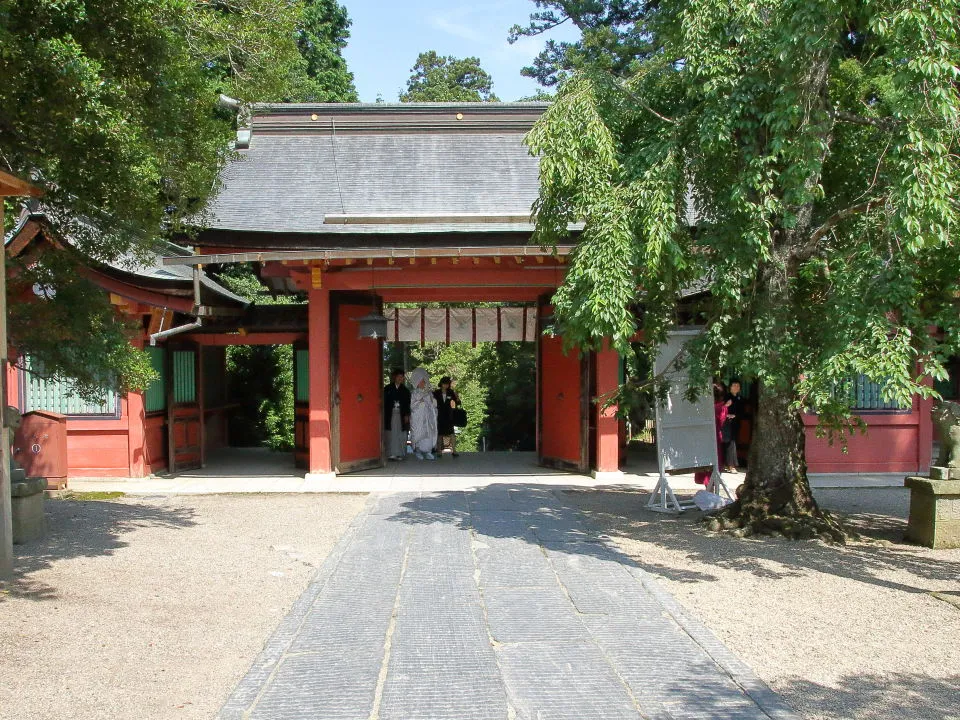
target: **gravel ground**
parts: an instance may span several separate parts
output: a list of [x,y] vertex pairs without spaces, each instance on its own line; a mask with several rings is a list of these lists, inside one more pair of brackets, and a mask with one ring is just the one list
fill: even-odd
[[173,496],[92,500],[48,500],[49,535],[44,541],[16,547],[18,574],[0,588],[0,718],[212,718],[366,499],[357,495],[260,495]]
[[823,506],[848,515],[849,522],[874,541],[835,547],[816,542],[796,542],[770,538],[745,540],[708,534],[696,526],[697,511],[675,518],[645,510],[645,494],[634,492],[570,492],[600,527],[643,568],[650,572],[776,690],[811,720],[841,719],[884,720],[896,717],[938,720],[960,717],[960,550],[931,550],[902,543],[909,500],[905,488],[822,490],[815,493]]

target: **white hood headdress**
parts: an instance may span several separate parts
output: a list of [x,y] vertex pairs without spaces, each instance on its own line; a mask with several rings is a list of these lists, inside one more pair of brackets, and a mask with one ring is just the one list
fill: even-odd
[[424,389],[430,389],[430,377],[428,372],[423,367],[417,367],[411,374],[411,383],[414,389],[417,389],[421,381],[425,381],[425,385]]

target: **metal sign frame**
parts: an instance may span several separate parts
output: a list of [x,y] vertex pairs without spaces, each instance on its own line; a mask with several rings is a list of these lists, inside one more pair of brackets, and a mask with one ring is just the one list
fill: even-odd
[[[692,500],[678,500],[670,484],[669,475],[687,471],[697,471],[703,468],[703,464],[691,465],[668,463],[668,441],[664,431],[668,424],[663,421],[671,414],[670,408],[657,401],[655,413],[657,430],[656,434],[659,477],[657,484],[650,497],[647,506],[651,511],[678,514],[696,505]],[[711,434],[710,451],[707,455],[712,457],[711,477],[705,489],[719,495],[722,491],[728,499],[732,497],[720,473],[715,435],[716,431],[712,397],[712,393],[706,392],[701,395],[696,404],[709,419],[709,426],[705,420],[695,420],[682,424],[670,424],[671,429],[684,428],[694,431],[709,427]],[[704,331],[701,326],[668,331],[668,338],[686,338],[677,353],[663,364],[663,353],[672,343],[662,346],[654,368],[656,374],[665,373],[673,365],[675,370],[672,382],[677,385],[686,384],[687,376],[685,371],[674,366],[684,344]]]

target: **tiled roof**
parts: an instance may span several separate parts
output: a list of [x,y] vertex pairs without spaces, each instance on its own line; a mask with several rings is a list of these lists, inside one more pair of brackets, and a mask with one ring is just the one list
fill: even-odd
[[[95,260],[82,254],[70,238],[58,237],[62,245],[74,249],[87,265],[134,284],[146,284],[180,294],[192,294],[193,282],[193,269],[188,266],[166,266],[162,264],[162,256],[152,251],[146,259],[139,259],[132,253],[110,262]],[[16,224],[4,237],[4,246],[10,245],[31,221],[40,223],[44,233],[48,233],[49,219],[43,207],[34,204],[22,212]],[[203,294],[217,301],[246,306],[249,302],[208,277],[207,273],[201,271],[200,277]],[[183,249],[170,246],[169,253],[182,255]],[[85,224],[95,229],[91,222]]]
[[[540,103],[484,103],[478,104],[288,105],[268,105],[255,108],[248,149],[240,150],[241,159],[230,161],[222,174],[222,188],[211,204],[203,224],[210,229],[243,231],[352,234],[376,233],[530,231],[533,225],[516,221],[516,215],[527,216],[538,193],[538,161],[523,143],[523,135],[547,105]],[[415,223],[325,224],[326,215],[451,215],[484,214],[513,215],[508,222],[445,222]]]

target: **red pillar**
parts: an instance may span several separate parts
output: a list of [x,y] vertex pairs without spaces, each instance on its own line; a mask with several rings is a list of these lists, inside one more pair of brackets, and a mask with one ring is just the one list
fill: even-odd
[[333,472],[331,442],[330,401],[331,397],[329,363],[331,349],[330,342],[330,306],[329,289],[314,289],[309,291],[308,301],[309,349],[309,473],[326,474]]
[[[129,477],[139,478],[146,476],[146,454],[145,407],[143,393],[129,392],[122,404],[122,412],[126,412],[128,432],[128,469]],[[134,342],[135,347],[142,349],[144,344],[142,339]]]
[[[616,415],[617,407],[613,405],[606,408],[599,408],[596,431],[597,435],[596,442],[597,451],[595,473],[615,473],[619,471],[619,425]],[[605,343],[604,348],[595,353],[596,396],[602,398],[615,391],[619,384],[619,354]]]
[[129,392],[126,398],[126,408],[128,424],[129,476],[137,478],[146,476],[146,444],[144,399],[143,394],[135,392]]
[[20,401],[20,377],[19,372],[15,366],[16,356],[10,358],[9,362],[6,369],[6,404],[15,407],[19,407]]

